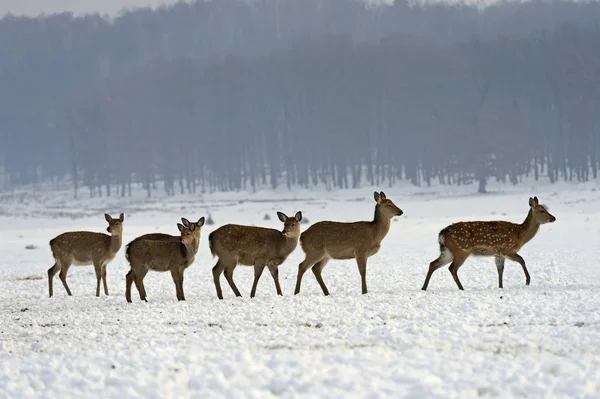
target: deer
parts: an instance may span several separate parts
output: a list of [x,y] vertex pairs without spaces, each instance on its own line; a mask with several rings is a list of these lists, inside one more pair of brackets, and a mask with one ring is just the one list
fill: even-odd
[[503,221],[482,221],[460,222],[449,225],[440,231],[438,238],[440,249],[440,256],[430,263],[422,290],[426,290],[433,272],[450,263],[449,270],[459,290],[464,290],[457,273],[459,269],[469,256],[494,257],[498,275],[499,288],[503,289],[503,277],[505,258],[520,264],[525,275],[526,285],[530,285],[530,276],[524,260],[517,252],[536,235],[541,225],[555,222],[556,218],[548,212],[545,206],[539,204],[537,197],[529,198],[529,211],[525,220],[520,224]]
[[184,301],[185,297],[183,288],[184,272],[194,261],[199,247],[201,228],[206,220],[202,217],[196,222],[189,222],[186,218],[181,219],[183,224],[177,224],[181,236],[173,236],[161,233],[151,233],[136,238],[126,246],[126,258],[130,265],[130,270],[126,275],[126,301],[131,304],[131,287],[134,281],[141,300],[147,302],[147,294],[143,282],[146,275],[149,270],[160,272],[170,271],[174,282],[178,301]]
[[302,218],[302,214],[299,210],[294,217],[289,217],[281,212],[277,212],[278,219],[285,224],[282,231],[270,228],[231,224],[223,225],[209,235],[209,244],[212,255],[219,258],[212,270],[214,282],[218,299],[222,300],[223,296],[220,284],[220,277],[223,272],[236,297],[242,297],[233,280],[233,272],[237,265],[254,266],[254,280],[250,295],[251,299],[255,297],[258,282],[265,267],[268,268],[275,284],[277,295],[283,296],[278,277],[278,268],[296,248],[300,234],[300,222]]
[[300,237],[300,244],[305,254],[305,259],[299,264],[295,291],[295,295],[300,293],[302,277],[307,270],[312,268],[313,273],[325,296],[330,295],[322,277],[322,270],[331,259],[344,260],[352,259],[356,260],[361,278],[362,294],[367,294],[366,271],[368,258],[374,255],[379,251],[382,241],[389,232],[392,218],[396,216],[401,216],[403,212],[393,201],[387,198],[384,192],[374,192],[374,198],[376,203],[373,221],[345,222],[323,221],[311,225]]
[[109,225],[106,230],[110,235],[98,232],[82,231],[65,232],[52,239],[49,243],[55,262],[53,266],[48,270],[49,292],[49,297],[53,297],[53,278],[60,271],[59,277],[68,295],[73,296],[67,282],[67,274],[71,265],[84,266],[94,265],[97,280],[96,297],[100,297],[100,287],[102,279],[105,296],[109,295],[106,277],[106,270],[108,263],[112,261],[120,249],[122,244],[124,214],[122,212],[117,220],[108,214],[104,215]]

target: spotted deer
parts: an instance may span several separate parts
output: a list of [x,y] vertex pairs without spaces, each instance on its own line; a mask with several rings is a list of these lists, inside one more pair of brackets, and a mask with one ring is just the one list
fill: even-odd
[[463,287],[458,277],[458,270],[469,256],[475,256],[494,257],[498,273],[499,288],[503,288],[503,275],[505,258],[521,264],[526,280],[526,285],[530,285],[530,276],[524,260],[517,252],[536,235],[541,224],[552,223],[557,219],[548,212],[546,208],[538,202],[538,197],[529,198],[529,212],[524,222],[520,224],[503,221],[485,221],[459,222],[448,226],[440,231],[438,238],[440,249],[440,254],[438,258],[431,262],[422,290],[426,290],[433,272],[449,263],[449,270],[459,289],[463,291]]
[[49,242],[55,263],[48,271],[49,291],[49,296],[53,297],[53,278],[60,271],[59,277],[68,295],[73,295],[66,281],[68,271],[71,265],[85,266],[93,265],[96,273],[97,283],[96,296],[100,297],[100,285],[102,279],[105,295],[109,295],[106,278],[106,272],[107,264],[112,261],[122,246],[122,237],[124,216],[122,212],[117,220],[105,213],[105,218],[109,225],[106,230],[110,235],[96,232],[82,231],[66,232],[57,236]]
[[151,233],[136,238],[126,246],[126,258],[130,264],[131,269],[126,276],[126,300],[131,303],[131,288],[134,281],[141,300],[147,302],[147,294],[144,287],[143,280],[149,270],[160,272],[170,271],[176,288],[176,295],[178,300],[185,300],[183,285],[185,269],[191,265],[195,259],[199,246],[201,228],[204,223],[204,216],[196,222],[189,222],[186,218],[181,219],[183,224],[177,224],[181,236],[173,236],[161,233]]
[[297,246],[300,233],[300,222],[302,218],[302,212],[297,212],[294,217],[289,217],[281,212],[277,212],[277,216],[284,224],[282,231],[269,228],[231,224],[225,225],[212,232],[209,236],[209,244],[212,255],[218,257],[218,263],[212,268],[214,282],[218,298],[223,299],[222,290],[220,284],[220,275],[224,273],[228,283],[236,296],[242,297],[233,280],[233,272],[237,265],[254,266],[254,282],[251,290],[250,297],[255,297],[258,282],[265,267],[269,269],[275,284],[277,295],[283,295],[278,278],[278,266],[282,264]]
[[329,292],[322,278],[322,271],[330,259],[356,259],[362,283],[362,294],[367,294],[366,273],[367,259],[378,252],[382,241],[389,231],[392,217],[403,215],[402,210],[395,205],[383,192],[374,192],[374,198],[376,202],[374,220],[349,223],[326,221],[319,222],[312,225],[301,235],[300,244],[306,255],[304,261],[299,264],[295,291],[295,295],[300,292],[301,282],[304,273],[311,268],[323,292],[327,296]]

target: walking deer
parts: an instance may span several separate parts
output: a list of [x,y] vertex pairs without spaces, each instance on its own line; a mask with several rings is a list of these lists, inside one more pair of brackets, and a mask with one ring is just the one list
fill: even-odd
[[100,297],[100,283],[102,279],[105,295],[109,295],[106,278],[106,268],[108,263],[114,259],[122,244],[122,236],[124,216],[121,212],[119,219],[114,219],[106,213],[105,218],[109,225],[107,229],[110,235],[96,232],[82,231],[66,232],[57,236],[49,242],[55,263],[48,271],[49,289],[49,296],[53,297],[53,278],[60,271],[59,277],[68,295],[72,295],[66,280],[68,271],[71,265],[77,265],[82,266],[93,265],[96,273],[97,283],[96,296]]
[[401,216],[404,212],[399,208],[382,192],[374,192],[374,198],[376,202],[374,220],[369,222],[365,221],[349,223],[326,221],[316,223],[307,229],[300,237],[300,244],[306,255],[304,261],[299,265],[296,285],[295,294],[300,293],[301,281],[304,273],[311,268],[323,292],[327,296],[329,292],[322,278],[321,272],[330,259],[356,259],[362,283],[362,294],[367,294],[366,273],[367,259],[378,252],[382,241],[389,231],[391,223],[391,219],[395,216]]
[[189,222],[186,218],[181,219],[183,224],[177,224],[181,236],[173,236],[161,233],[151,233],[136,238],[126,246],[126,258],[130,264],[131,269],[126,276],[126,302],[131,302],[131,287],[134,281],[141,300],[147,302],[147,296],[143,282],[144,278],[149,270],[160,272],[170,271],[176,288],[176,295],[178,300],[185,300],[183,285],[185,269],[191,265],[195,259],[199,246],[201,228],[204,223],[204,216],[196,222]]
[[520,224],[503,221],[487,221],[459,222],[448,226],[440,231],[438,238],[440,249],[440,254],[438,258],[431,262],[422,290],[426,290],[433,272],[449,263],[449,270],[459,289],[463,291],[463,287],[458,277],[458,270],[470,255],[477,256],[494,257],[498,273],[499,288],[503,288],[503,275],[505,258],[521,264],[526,280],[526,285],[530,285],[530,276],[524,260],[517,252],[536,235],[541,224],[554,222],[556,218],[548,212],[546,208],[538,202],[538,197],[529,198],[529,212],[524,222]]
[[233,280],[233,272],[237,265],[254,266],[254,281],[251,291],[250,298],[255,296],[258,282],[264,268],[268,267],[274,281],[276,289],[278,295],[283,295],[278,278],[278,268],[296,248],[300,234],[300,222],[302,218],[302,212],[297,212],[294,217],[289,217],[281,212],[277,212],[277,216],[284,224],[283,230],[279,231],[275,229],[231,224],[225,225],[212,232],[209,236],[210,249],[213,256],[218,256],[218,261],[212,270],[218,299],[223,299],[220,283],[220,276],[223,272],[231,288],[237,297],[242,297]]

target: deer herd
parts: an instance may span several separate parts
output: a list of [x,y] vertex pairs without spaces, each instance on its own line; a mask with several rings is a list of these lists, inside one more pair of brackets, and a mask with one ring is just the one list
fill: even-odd
[[[217,297],[223,299],[220,281],[222,273],[236,296],[241,296],[232,276],[238,264],[254,267],[254,279],[250,296],[255,297],[258,282],[265,268],[270,271],[278,295],[283,295],[279,281],[278,268],[296,248],[299,242],[306,258],[299,264],[294,295],[299,294],[304,273],[311,269],[324,295],[330,295],[321,272],[331,259],[355,259],[361,278],[362,295],[367,293],[366,272],[367,260],[379,251],[382,241],[389,231],[392,218],[404,214],[383,192],[374,192],[375,210],[373,221],[348,222],[318,221],[301,234],[302,212],[290,217],[281,212],[276,213],[283,226],[282,230],[244,225],[228,224],[213,231],[208,237],[211,254],[219,259],[212,270]],[[494,257],[498,273],[499,288],[503,288],[503,275],[505,258],[519,263],[525,275],[526,285],[530,285],[530,276],[524,260],[517,252],[535,236],[541,224],[555,222],[555,217],[534,197],[529,199],[529,211],[524,222],[520,224],[501,221],[475,221],[454,223],[441,230],[438,237],[440,256],[430,263],[422,290],[426,290],[434,271],[448,264],[450,272],[459,289],[463,290],[457,271],[469,256]],[[200,235],[204,220],[202,216],[197,222],[191,222],[183,217],[177,225],[181,235],[176,236],[160,233],[147,234],[136,238],[126,246],[125,253],[130,269],[126,276],[126,301],[131,302],[131,288],[134,282],[142,301],[148,301],[143,279],[149,271],[170,272],[174,282],[178,300],[185,300],[183,284],[185,270],[192,264],[199,249]],[[106,277],[107,264],[114,259],[122,245],[124,214],[115,219],[105,213],[108,234],[84,231],[66,232],[49,241],[55,264],[48,270],[49,296],[53,297],[53,279],[57,273],[68,295],[72,295],[67,282],[67,274],[71,265],[93,265],[97,279],[96,296],[100,296],[102,282],[105,295],[109,295]]]

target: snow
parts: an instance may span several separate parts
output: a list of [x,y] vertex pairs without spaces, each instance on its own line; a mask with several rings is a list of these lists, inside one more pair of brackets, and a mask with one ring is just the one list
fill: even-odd
[[[280,227],[275,210],[292,215],[299,209],[311,223],[325,219],[348,221],[372,218],[374,188],[332,192],[312,191],[236,193],[154,198],[71,200],[68,194],[50,191],[1,197],[0,209],[0,397],[58,397],[147,398],[182,397],[223,398],[375,397],[415,398],[499,396],[506,397],[600,397],[600,255],[599,236],[600,196],[596,184],[560,185],[490,186],[491,194],[475,195],[473,186],[448,188],[379,187],[406,213],[395,220],[378,254],[369,259],[367,270],[368,295],[361,295],[359,271],[354,261],[331,261],[322,274],[332,296],[324,297],[311,272],[304,276],[301,294],[293,295],[298,264],[304,259],[299,247],[279,269],[284,297],[277,297],[271,275],[263,272],[256,298],[248,298],[254,274],[251,267],[237,267],[234,278],[244,297],[236,299],[223,278],[224,301],[217,300],[210,269],[216,264],[208,249],[207,235],[220,225],[231,222]],[[108,267],[109,297],[95,298],[95,275],[92,267],[71,267],[68,281],[74,296],[68,298],[57,276],[54,298],[48,298],[46,270],[53,264],[47,241],[61,232],[77,229],[105,231],[104,211],[116,215],[125,211],[124,243],[143,233],[159,231],[175,234],[180,216],[193,220],[210,212],[216,224],[204,227],[198,256],[185,275],[186,302],[177,302],[174,285],[168,273],[149,273],[145,280],[149,303],[141,303],[134,288],[132,305],[126,303],[124,295],[127,264],[122,250]],[[536,195],[557,219],[556,223],[542,226],[537,236],[521,250],[533,280],[528,288],[520,265],[506,261],[503,290],[497,288],[497,272],[492,258],[470,258],[459,272],[465,291],[459,292],[446,267],[434,273],[427,292],[420,291],[429,263],[439,255],[438,231],[453,221],[499,219],[520,222],[526,217],[528,197]],[[264,213],[271,213],[271,220],[263,221]]]

